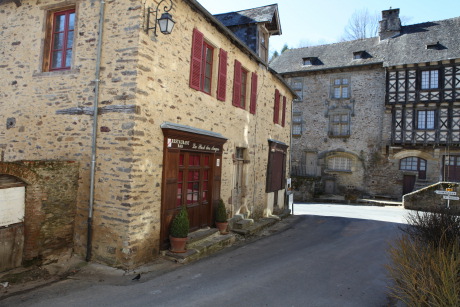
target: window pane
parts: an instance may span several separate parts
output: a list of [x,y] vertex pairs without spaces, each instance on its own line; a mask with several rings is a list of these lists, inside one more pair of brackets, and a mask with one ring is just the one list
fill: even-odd
[[58,34],[54,34],[53,50],[59,50],[63,48],[64,40],[64,33],[56,33]]
[[67,46],[68,50],[70,48],[72,48],[73,43],[74,33],[75,32],[71,31],[68,34],[67,42]]
[[61,67],[62,59],[62,51],[55,51],[57,52],[53,52],[52,57],[52,68],[57,68]]
[[66,55],[65,63],[65,67],[70,67],[71,65],[72,54],[72,50],[70,49],[71,50],[67,50]]
[[69,16],[69,30],[74,30],[75,20],[75,13],[71,13]]
[[334,82],[335,85],[340,85],[341,83],[341,79],[335,79]]
[[344,85],[348,85],[348,79],[342,79],[342,84]]
[[430,82],[430,88],[438,88],[438,71],[436,70],[434,71],[429,72],[431,73]]
[[64,31],[65,27],[65,15],[58,15],[55,17],[55,21],[54,32],[59,32]]
[[348,98],[348,87],[343,87],[342,90],[342,97],[344,98]]
[[295,124],[293,126],[293,134],[296,135],[300,135],[301,133],[301,125]]
[[429,87],[429,71],[422,71],[422,75],[421,86],[422,89],[428,89]]
[[338,88],[334,88],[334,98],[339,98],[341,97],[341,93],[340,88],[336,87]]
[[434,129],[434,111],[427,111],[427,120],[426,129]]

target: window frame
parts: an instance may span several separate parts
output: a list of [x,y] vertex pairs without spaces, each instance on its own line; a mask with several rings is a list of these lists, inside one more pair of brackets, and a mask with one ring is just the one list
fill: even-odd
[[[209,95],[211,95],[212,91],[213,75],[214,63],[214,52],[215,48],[205,40],[203,41],[202,54],[202,63],[200,86],[200,91],[201,91]],[[211,51],[211,57],[210,61],[208,61],[208,50]],[[209,88],[207,91],[206,86],[206,81],[209,80]],[[209,64],[209,69],[207,69]]]
[[[294,111],[296,112],[293,112],[292,123],[292,135],[295,136],[301,136],[302,134],[302,112],[298,111]],[[296,133],[296,131],[298,128],[298,133]]]
[[[326,163],[327,171],[332,172],[352,172],[353,163],[353,159],[347,156],[343,155],[332,155],[327,158]],[[331,165],[331,161],[332,163],[332,168]]]
[[[73,65],[73,60],[75,52],[76,26],[77,28],[77,10],[75,5],[48,10],[46,13],[46,19],[45,36],[43,53],[42,70],[44,72],[49,72],[68,71],[72,69]],[[53,52],[57,51],[61,51],[63,55],[59,66],[53,67]],[[55,31],[56,20],[58,16],[61,16],[64,15],[64,27],[63,31]],[[60,33],[63,33],[62,46],[59,50],[54,48],[55,36]],[[72,45],[69,47],[68,43],[69,33],[73,33]],[[71,19],[71,15],[73,15],[73,28],[69,29],[69,22]]]
[[[435,130],[436,128],[436,110],[430,109],[425,109],[423,110],[417,110],[417,116],[416,129],[419,130]],[[421,113],[425,114],[421,116]],[[433,114],[430,117],[429,114]],[[429,125],[430,122],[433,125]],[[423,118],[423,120],[420,119]]]
[[426,90],[439,89],[439,84],[440,80],[439,78],[440,73],[439,69],[433,69],[429,70],[422,70],[420,73],[420,86],[421,90]]
[[[342,110],[344,111],[339,111],[330,113],[329,116],[329,126],[328,133],[329,137],[340,138],[345,138],[350,137],[351,133],[351,118],[350,111],[346,110]],[[336,134],[335,129],[333,128],[340,126],[339,130],[340,130],[339,134]],[[339,120],[337,121],[333,120],[338,116]],[[343,116],[345,116],[347,121],[343,121]],[[344,133],[342,127],[345,127],[346,131]]]
[[295,99],[294,102],[302,102],[303,100],[303,79],[301,78],[293,78],[291,82],[291,86],[292,88],[295,92],[297,94],[298,98]]
[[[340,77],[335,77],[331,79],[331,94],[330,92],[331,99],[339,100],[340,99],[350,99],[351,97],[351,78],[348,76],[338,76]],[[336,90],[340,90],[338,91],[340,92],[338,98],[336,95]],[[346,96],[344,96],[343,91],[344,93],[344,89],[346,89]],[[346,80],[346,83],[344,83],[344,80]]]

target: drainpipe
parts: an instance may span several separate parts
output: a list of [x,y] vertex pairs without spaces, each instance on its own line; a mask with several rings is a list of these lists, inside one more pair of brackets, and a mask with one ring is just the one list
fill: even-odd
[[97,129],[98,125],[98,114],[100,74],[101,53],[102,49],[102,41],[104,20],[105,4],[104,0],[100,0],[100,10],[99,29],[97,51],[96,63],[95,72],[95,90],[93,106],[93,119],[92,142],[91,164],[90,175],[90,186],[89,205],[88,210],[87,233],[87,249],[86,260],[88,263],[91,259],[92,245],[92,221],[93,217],[94,197],[95,176],[96,160]]

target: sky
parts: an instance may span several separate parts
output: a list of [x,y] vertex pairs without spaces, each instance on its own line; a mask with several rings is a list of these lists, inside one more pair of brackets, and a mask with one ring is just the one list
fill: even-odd
[[376,13],[380,16],[382,10],[400,8],[400,15],[407,25],[456,17],[460,16],[460,0],[370,0],[277,0],[232,0],[228,1],[220,0],[199,0],[197,1],[212,14],[225,13],[278,3],[282,32],[282,36],[271,36],[270,41],[270,52],[280,51],[286,43],[289,48],[296,48],[308,45],[316,45],[332,43],[339,41],[350,18],[355,11],[366,8],[371,13]]

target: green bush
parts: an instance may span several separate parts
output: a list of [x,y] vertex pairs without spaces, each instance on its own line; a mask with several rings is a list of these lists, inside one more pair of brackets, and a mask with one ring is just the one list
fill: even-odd
[[181,238],[185,238],[188,236],[189,230],[189,223],[187,210],[185,206],[182,206],[181,210],[179,212],[174,218],[171,223],[170,228],[170,234],[172,237]]
[[223,223],[227,222],[227,213],[225,205],[222,199],[220,199],[217,207],[216,216],[216,222]]

